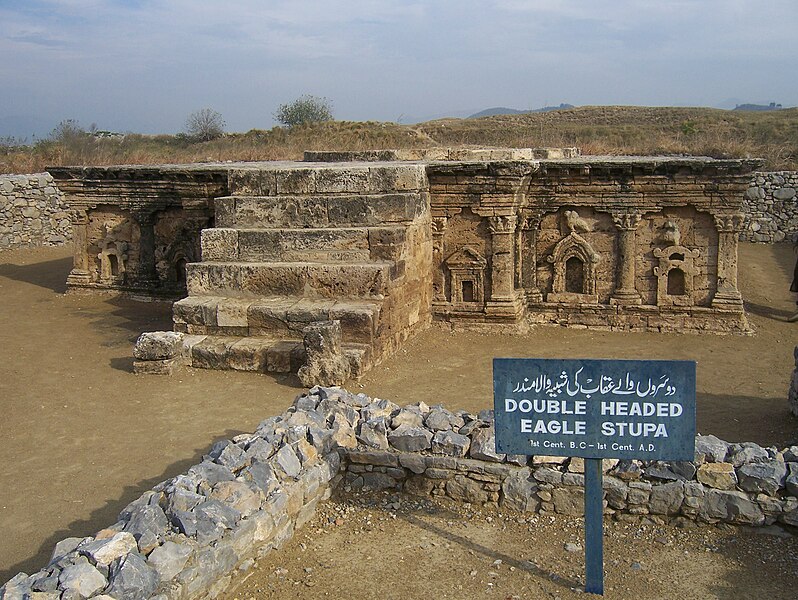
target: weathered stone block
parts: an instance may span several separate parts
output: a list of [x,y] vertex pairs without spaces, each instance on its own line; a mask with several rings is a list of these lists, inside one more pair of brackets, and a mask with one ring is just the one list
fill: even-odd
[[735,489],[737,482],[737,476],[732,463],[718,462],[716,463],[706,463],[700,466],[697,471],[697,477],[698,481],[714,489],[728,490]]

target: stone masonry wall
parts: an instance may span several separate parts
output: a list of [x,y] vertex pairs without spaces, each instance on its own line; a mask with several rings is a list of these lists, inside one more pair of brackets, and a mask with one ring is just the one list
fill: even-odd
[[[583,460],[576,458],[509,456],[496,453],[492,410],[475,415],[420,403],[405,406],[336,388],[314,388],[297,398],[285,414],[264,420],[254,432],[215,443],[199,465],[154,487],[121,511],[118,522],[90,537],[64,539],[56,545],[49,565],[32,575],[20,573],[0,588],[0,600],[87,598],[159,600],[215,597],[229,585],[237,570],[247,570],[256,558],[280,546],[313,516],[317,503],[328,498],[333,488],[373,490],[390,489],[515,511],[581,515],[584,496]],[[748,443],[730,444],[710,435],[696,437],[694,462],[604,461],[605,512],[619,520],[647,519],[658,523],[688,521],[753,525],[786,524],[798,527],[798,445],[781,450]]]
[[0,175],[0,250],[14,248],[64,245],[72,239],[72,229],[63,196],[57,188],[51,175],[47,173],[26,175]]
[[795,368],[792,374],[788,392],[788,407],[794,417],[798,418],[798,346],[796,346],[794,350]]
[[795,194],[798,189],[798,171],[782,171],[780,172],[761,172],[755,174],[744,196],[743,210],[746,218],[740,237],[742,241],[769,243],[785,241],[795,241],[798,236],[798,199]]

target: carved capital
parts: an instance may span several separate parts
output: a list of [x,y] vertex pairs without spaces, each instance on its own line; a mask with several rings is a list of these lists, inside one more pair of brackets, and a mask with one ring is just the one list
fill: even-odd
[[613,221],[618,229],[626,231],[635,231],[641,220],[641,213],[634,211],[624,212],[613,212],[612,215]]
[[489,229],[492,234],[505,234],[514,232],[517,224],[517,219],[515,215],[500,215],[488,217],[488,223]]
[[71,208],[69,211],[69,217],[72,224],[77,225],[83,225],[88,224],[89,219],[87,210],[80,208]]
[[737,213],[731,214],[715,214],[713,215],[718,232],[723,233],[736,233],[741,232],[744,220],[744,215]]
[[545,212],[538,210],[524,210],[519,213],[519,228],[525,231],[533,231],[538,229],[541,220]]
[[447,225],[448,219],[446,216],[433,216],[432,219],[432,231],[433,235],[443,235],[445,231]]

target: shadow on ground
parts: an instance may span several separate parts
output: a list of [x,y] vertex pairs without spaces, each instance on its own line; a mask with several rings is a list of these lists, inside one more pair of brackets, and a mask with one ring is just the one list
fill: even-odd
[[56,543],[68,537],[85,537],[113,524],[117,521],[119,513],[131,502],[137,499],[143,493],[159,483],[186,471],[195,464],[199,463],[215,441],[223,439],[228,439],[245,432],[237,430],[228,430],[218,436],[205,448],[194,450],[192,457],[172,463],[158,476],[141,481],[125,487],[119,498],[109,501],[103,506],[94,510],[88,518],[72,522],[66,527],[56,531],[42,542],[35,554],[0,572],[0,582],[6,581],[21,571],[30,574],[47,565]]
[[22,265],[8,263],[0,264],[0,276],[34,285],[60,293],[67,292],[66,279],[71,269],[73,260],[69,257],[59,259]]

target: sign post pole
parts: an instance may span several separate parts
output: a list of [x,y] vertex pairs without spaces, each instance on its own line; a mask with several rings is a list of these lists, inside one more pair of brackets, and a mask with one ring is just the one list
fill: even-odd
[[602,478],[602,459],[586,458],[584,462],[585,480],[585,495],[584,499],[585,517],[585,549],[586,579],[585,592],[602,595],[604,591],[603,570],[603,501]]
[[603,595],[603,512],[602,459],[632,459],[666,461],[693,460],[695,448],[695,363],[686,361],[560,359],[516,359],[494,358],[494,422],[497,452],[504,454],[579,457],[584,458],[585,484],[585,592]]

